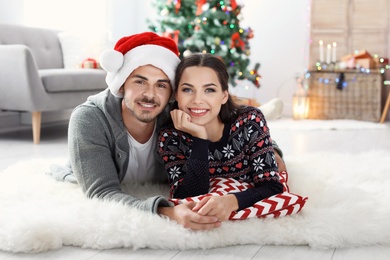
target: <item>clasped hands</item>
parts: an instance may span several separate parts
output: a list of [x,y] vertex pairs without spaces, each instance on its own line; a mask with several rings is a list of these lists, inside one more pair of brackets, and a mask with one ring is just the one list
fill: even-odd
[[238,209],[238,202],[235,195],[231,194],[229,194],[222,196],[209,196],[205,197],[199,202],[188,202],[172,207],[159,207],[159,214],[165,215],[172,220],[174,220],[183,227],[195,230],[210,230],[221,226],[221,222],[228,220],[232,212]]
[[218,220],[222,222],[228,220],[232,212],[238,210],[238,202],[236,196],[232,194],[228,194],[223,196],[206,196],[191,209],[195,212],[203,216],[215,216]]

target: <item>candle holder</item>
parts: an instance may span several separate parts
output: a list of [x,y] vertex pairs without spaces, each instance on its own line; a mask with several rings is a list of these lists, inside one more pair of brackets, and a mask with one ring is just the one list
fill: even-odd
[[334,71],[335,69],[335,64],[336,66],[335,62],[330,62],[332,63],[328,64],[328,67],[327,67],[329,71]]
[[307,92],[304,88],[303,85],[302,78],[297,78],[298,88],[296,92],[294,93],[293,98],[293,119],[296,120],[306,119],[308,116],[309,109],[310,99],[307,94]]
[[309,109],[310,99],[306,94],[304,95],[301,94],[296,92],[293,97],[293,119],[295,120],[299,120],[306,119],[308,116]]

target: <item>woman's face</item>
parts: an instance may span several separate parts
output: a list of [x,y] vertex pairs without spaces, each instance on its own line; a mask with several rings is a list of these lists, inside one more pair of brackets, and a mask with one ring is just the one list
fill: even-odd
[[220,123],[220,120],[218,116],[222,105],[226,103],[228,99],[228,91],[223,91],[216,72],[212,68],[193,66],[185,69],[179,81],[178,88],[175,97],[178,103],[179,109],[189,114],[192,122],[203,126],[212,125]]

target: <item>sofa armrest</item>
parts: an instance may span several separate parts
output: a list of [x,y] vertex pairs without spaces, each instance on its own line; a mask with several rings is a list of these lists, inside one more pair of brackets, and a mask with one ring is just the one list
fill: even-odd
[[24,45],[0,45],[0,94],[0,109],[4,109],[26,111],[37,111],[38,104],[40,96],[45,95],[44,87],[40,78],[35,60],[30,48]]

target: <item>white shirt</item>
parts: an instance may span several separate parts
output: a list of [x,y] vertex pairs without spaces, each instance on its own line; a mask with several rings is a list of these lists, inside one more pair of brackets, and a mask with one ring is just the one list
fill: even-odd
[[154,130],[152,135],[146,143],[142,144],[138,142],[128,133],[128,140],[130,148],[129,159],[129,163],[125,177],[122,183],[142,183],[151,182],[155,181],[155,168],[156,166],[155,161],[156,161],[154,152],[156,144],[156,138],[157,138],[155,130]]

